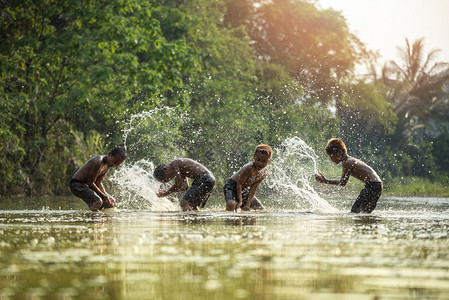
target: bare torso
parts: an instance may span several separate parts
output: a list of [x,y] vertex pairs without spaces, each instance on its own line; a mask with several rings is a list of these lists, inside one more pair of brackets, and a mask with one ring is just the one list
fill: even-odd
[[179,158],[172,161],[166,165],[165,176],[165,180],[161,181],[166,183],[174,178],[174,184],[168,189],[162,189],[158,190],[157,195],[160,197],[164,197],[169,195],[172,193],[184,191],[189,188],[189,184],[187,178],[196,179],[200,178],[202,174],[206,172],[211,172],[201,164],[193,160],[186,158]]
[[78,169],[72,178],[88,183],[96,182],[99,178],[103,178],[109,170],[109,166],[105,161],[104,156],[95,156],[87,161],[83,166]]
[[366,183],[371,182],[382,182],[380,178],[376,172],[369,166],[365,163],[360,160],[350,156],[348,156],[347,160],[343,161],[342,162],[343,171],[341,180],[347,181],[350,175]]
[[254,167],[254,162],[250,162],[250,163],[245,164],[239,171],[232,175],[231,179],[235,181],[240,184],[243,189],[249,187],[250,187],[256,183],[260,183],[268,174],[268,171],[265,167],[261,170]]
[[186,158],[179,158],[174,160],[169,164],[176,170],[176,171],[181,178],[189,178],[196,179],[200,177],[202,173],[206,172],[210,172],[208,169],[201,164],[193,160]]

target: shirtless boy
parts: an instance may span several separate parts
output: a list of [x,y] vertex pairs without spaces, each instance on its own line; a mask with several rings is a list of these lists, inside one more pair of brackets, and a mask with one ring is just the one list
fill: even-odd
[[322,183],[344,186],[347,184],[350,176],[357,178],[365,183],[365,187],[360,193],[357,199],[351,208],[351,212],[356,213],[370,213],[374,210],[381,195],[383,187],[383,184],[380,178],[372,168],[360,160],[348,155],[346,147],[343,141],[337,138],[330,139],[325,149],[331,160],[336,164],[342,163],[343,170],[340,180],[333,180],[327,179],[320,173],[315,175],[316,180]]
[[[153,175],[159,182],[167,183],[174,178],[174,183],[168,190],[162,189],[158,190],[156,194],[159,197],[165,197],[173,193],[187,191],[180,202],[180,205],[183,211],[198,210],[198,205],[203,209],[215,186],[216,180],[212,173],[205,167],[201,164],[191,159],[185,158],[178,158],[167,164],[163,164],[156,167],[154,171]],[[188,178],[193,179],[192,186],[189,188]]]
[[224,192],[226,203],[226,211],[235,211],[239,208],[245,211],[249,211],[250,209],[259,210],[265,209],[260,201],[254,196],[261,182],[265,179],[268,174],[266,167],[272,159],[272,148],[264,143],[256,147],[254,155],[253,154],[254,161],[246,164],[236,173],[231,176],[226,182],[224,188]]
[[112,208],[116,203],[115,199],[106,192],[102,184],[102,182],[106,174],[111,167],[116,167],[123,163],[126,158],[126,154],[124,150],[116,146],[107,156],[96,156],[90,159],[80,168],[77,171],[73,176],[70,182],[70,189],[73,194],[83,200],[88,206],[90,210],[97,211],[103,208]]

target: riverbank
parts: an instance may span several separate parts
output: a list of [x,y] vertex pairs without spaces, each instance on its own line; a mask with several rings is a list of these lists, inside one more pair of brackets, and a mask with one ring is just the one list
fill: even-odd
[[[402,178],[394,178],[391,180],[384,180],[384,187],[383,196],[398,197],[435,197],[440,198],[449,197],[449,186],[448,182],[442,181],[433,181],[429,179],[416,177],[406,177]],[[316,191],[323,195],[344,194],[356,197],[364,186],[363,182],[351,178],[346,186],[342,187],[319,184],[313,184]]]
[[449,190],[447,182],[437,182],[426,179],[414,177],[406,177],[404,178],[396,178],[384,184],[384,195],[395,196],[406,196],[429,197],[449,197]]

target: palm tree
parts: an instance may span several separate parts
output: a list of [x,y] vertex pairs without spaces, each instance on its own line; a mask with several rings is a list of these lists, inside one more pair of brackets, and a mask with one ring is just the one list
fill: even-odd
[[442,116],[440,113],[444,107],[447,112],[448,101],[449,95],[447,87],[449,79],[449,63],[435,62],[436,56],[440,50],[432,50],[426,56],[424,52],[424,38],[418,39],[411,45],[406,38],[406,48],[397,47],[401,56],[401,63],[391,61],[387,67],[383,69],[384,76],[393,75],[393,78],[386,78],[382,81],[388,88],[387,98],[394,106],[394,111],[399,118],[399,128],[402,132],[402,136],[409,142],[415,143],[420,141],[428,135],[432,135],[432,131],[436,128],[432,125],[448,119],[448,115]]

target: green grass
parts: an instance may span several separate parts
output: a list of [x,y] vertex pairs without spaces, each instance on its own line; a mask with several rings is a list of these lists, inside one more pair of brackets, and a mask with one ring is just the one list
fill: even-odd
[[389,181],[384,182],[384,195],[405,196],[414,196],[449,197],[449,188],[447,182],[438,182],[423,178],[413,177],[406,177],[402,178],[395,178]]
[[[416,177],[404,177],[402,178],[394,178],[390,180],[383,180],[384,188],[383,195],[387,196],[430,197],[449,197],[449,184],[447,180],[443,181],[434,181],[429,179]],[[314,183],[314,187],[317,191],[331,193],[338,189],[341,192],[350,195],[358,195],[364,186],[363,182],[351,177],[348,183],[345,187],[340,187]],[[336,173],[327,177],[334,179],[339,178]]]

